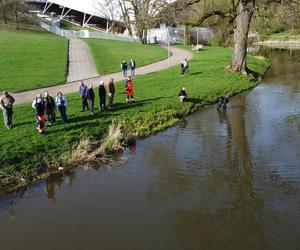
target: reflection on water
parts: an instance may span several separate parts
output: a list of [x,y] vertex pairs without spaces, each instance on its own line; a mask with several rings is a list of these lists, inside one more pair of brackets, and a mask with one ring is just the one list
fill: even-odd
[[272,69],[262,84],[253,90],[232,99],[227,111],[217,111],[214,106],[207,108],[182,121],[179,125],[155,136],[139,142],[121,156],[124,163],[109,167],[80,168],[65,174],[49,178],[44,182],[11,196],[5,197],[0,201],[0,236],[3,249],[177,249],[300,249],[300,193],[300,149],[300,95],[299,91],[300,71],[300,51],[273,50],[265,51],[272,60]]

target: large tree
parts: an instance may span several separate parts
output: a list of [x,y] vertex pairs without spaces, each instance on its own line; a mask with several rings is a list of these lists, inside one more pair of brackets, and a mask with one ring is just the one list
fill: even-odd
[[231,64],[230,65],[230,70],[236,72],[241,72],[247,74],[248,72],[246,61],[247,57],[247,53],[248,35],[252,17],[255,10],[255,6],[256,0],[240,0],[240,8],[239,13],[236,18],[236,22],[234,32],[234,47]]

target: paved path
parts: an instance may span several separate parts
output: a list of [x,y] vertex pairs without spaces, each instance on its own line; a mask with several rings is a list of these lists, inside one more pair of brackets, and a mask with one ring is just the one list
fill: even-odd
[[79,80],[91,78],[100,76],[97,72],[95,63],[89,48],[85,41],[81,39],[79,39],[73,38],[69,40],[69,71],[68,73],[67,82],[79,81]]
[[[136,73],[137,75],[141,75],[159,71],[166,69],[172,66],[179,65],[181,61],[185,58],[190,59],[194,56],[192,53],[186,50],[173,47],[171,47],[171,51],[172,55],[168,61],[168,59],[155,63],[137,68]],[[13,94],[13,95],[16,100],[16,104],[30,102],[34,99],[36,95],[45,91],[49,91],[50,95],[55,96],[59,90],[65,94],[75,92],[77,92],[79,88],[79,81],[75,81],[71,82],[65,84],[51,87],[42,88],[40,89],[27,91]],[[92,84],[97,87],[102,79],[106,84],[110,78],[114,78],[116,82],[124,79],[121,72],[118,73],[115,73],[97,77],[95,78],[86,79],[84,82],[87,84],[93,83]],[[179,67],[178,69],[178,75],[179,73]]]

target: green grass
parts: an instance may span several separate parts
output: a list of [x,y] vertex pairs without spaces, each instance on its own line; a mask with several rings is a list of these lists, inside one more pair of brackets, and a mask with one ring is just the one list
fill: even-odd
[[[35,115],[30,103],[15,106],[14,123],[15,127],[11,130],[7,130],[2,124],[2,115],[0,121],[0,136],[1,140],[0,163],[0,187],[16,179],[15,173],[28,180],[31,175],[41,174],[45,170],[42,166],[45,161],[57,164],[68,161],[72,151],[78,146],[80,139],[87,139],[96,142],[105,136],[112,121],[123,124],[123,130],[126,135],[133,134],[142,137],[152,134],[177,123],[180,118],[205,105],[215,102],[219,96],[224,94],[233,95],[252,87],[256,84],[241,74],[227,72],[226,67],[230,61],[231,49],[215,48],[206,48],[204,52],[194,54],[194,58],[190,63],[190,73],[184,77],[180,76],[179,67],[174,67],[167,70],[134,78],[134,92],[136,103],[132,104],[125,104],[124,81],[116,84],[115,110],[113,112],[97,113],[93,116],[88,113],[79,112],[81,106],[79,97],[77,93],[67,95],[69,106],[68,111],[69,123],[65,125],[58,123],[51,127],[46,128],[46,136],[38,135],[35,128]],[[261,73],[266,69],[268,62],[249,57],[249,67]],[[179,103],[177,96],[179,89],[183,86],[187,87],[188,99],[187,103]],[[97,97],[97,106],[99,101]]]
[[61,20],[60,22],[60,26],[62,29],[71,30],[75,31],[88,30],[92,32],[94,32],[97,30],[93,29],[92,29],[88,27],[82,27],[74,24],[66,20]]
[[67,71],[67,54],[68,40],[37,29],[36,32],[28,31],[18,31],[11,29],[0,29],[0,67],[1,71],[0,78],[0,91],[6,90],[12,92],[18,92],[31,89],[60,84],[65,82]]
[[288,30],[283,32],[277,33],[275,33],[269,36],[262,36],[263,40],[280,40],[284,41],[291,40],[300,40],[300,29],[296,29],[294,30]]
[[145,45],[137,43],[110,40],[94,39],[84,39],[90,47],[97,67],[98,73],[102,74],[106,74],[120,71],[120,65],[123,60],[129,61],[132,57],[136,62],[138,67],[140,66],[149,64],[167,58],[167,51],[157,46],[151,45]]

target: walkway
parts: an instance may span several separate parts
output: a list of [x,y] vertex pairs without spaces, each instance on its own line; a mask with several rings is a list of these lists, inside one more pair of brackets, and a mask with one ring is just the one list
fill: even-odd
[[[136,73],[137,75],[141,75],[155,72],[163,70],[176,65],[179,65],[181,61],[186,57],[189,61],[193,57],[192,53],[186,50],[173,47],[171,47],[171,51],[172,55],[168,61],[168,59],[155,63],[137,68]],[[42,88],[40,89],[27,91],[13,94],[13,95],[16,100],[16,104],[30,102],[34,99],[37,94],[42,93],[47,90],[52,96],[56,95],[58,91],[62,91],[65,94],[72,93],[78,91],[79,87],[79,81],[74,81],[65,84],[51,87]],[[110,78],[114,78],[116,83],[118,81],[125,80],[121,72],[119,72],[93,78],[88,79],[84,81],[87,84],[92,84],[97,87],[102,79],[106,84]]]
[[79,39],[73,38],[69,40],[69,70],[67,80],[67,82],[79,81],[79,80],[91,78],[100,76],[97,72],[95,63],[89,48],[87,44],[81,39]]

